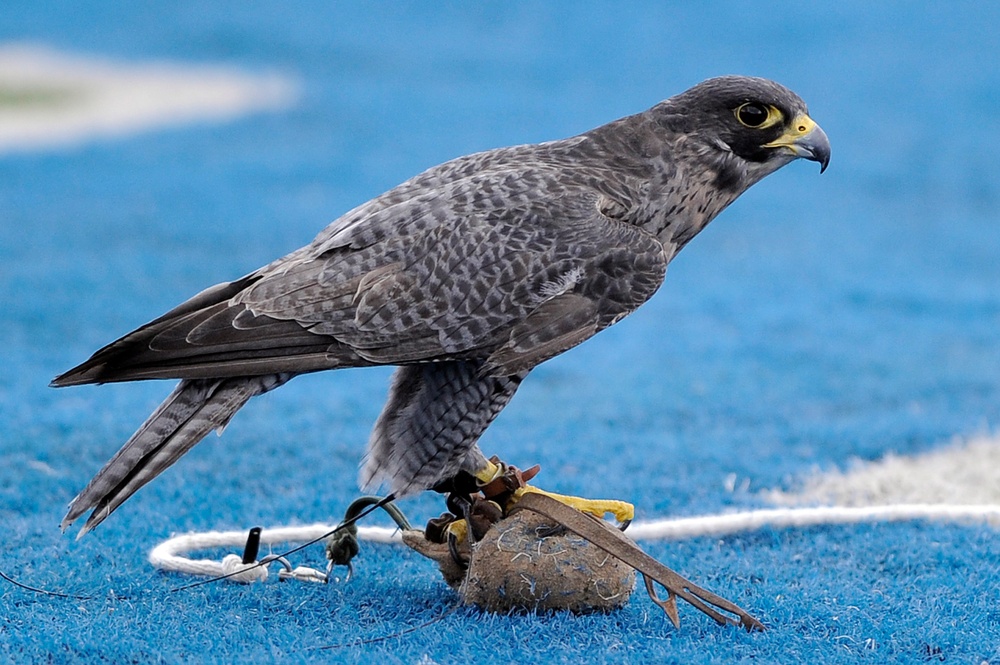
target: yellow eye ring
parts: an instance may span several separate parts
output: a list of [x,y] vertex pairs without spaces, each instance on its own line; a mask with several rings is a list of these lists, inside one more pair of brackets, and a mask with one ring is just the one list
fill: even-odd
[[734,113],[738,121],[743,125],[749,128],[756,129],[765,129],[781,122],[783,118],[782,112],[772,105],[767,105],[757,102],[748,102],[741,105],[735,109]]

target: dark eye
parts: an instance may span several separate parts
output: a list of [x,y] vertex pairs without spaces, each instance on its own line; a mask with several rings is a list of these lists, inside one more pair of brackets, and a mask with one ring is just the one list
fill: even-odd
[[744,125],[748,127],[755,128],[761,127],[767,120],[770,114],[768,108],[761,104],[753,102],[742,104],[736,111],[736,115],[739,121]]

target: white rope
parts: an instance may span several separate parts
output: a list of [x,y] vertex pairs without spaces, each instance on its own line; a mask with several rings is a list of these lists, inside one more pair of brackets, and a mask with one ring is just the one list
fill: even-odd
[[[229,579],[239,582],[250,582],[267,579],[267,566],[256,566],[242,563],[242,557],[236,554],[229,554],[221,561],[209,559],[191,559],[184,555],[193,551],[226,547],[242,547],[247,542],[248,530],[236,531],[215,531],[177,535],[163,542],[150,551],[147,559],[156,569],[208,577],[217,577],[243,570]],[[286,544],[306,542],[319,538],[335,529],[336,525],[314,524],[301,526],[261,529],[260,540],[261,545]],[[358,537],[364,540],[383,543],[402,542],[398,529],[368,526],[358,528]],[[304,575],[310,575],[306,568],[301,570]]]
[[901,504],[893,505],[856,507],[816,507],[767,509],[703,516],[633,523],[626,533],[635,540],[672,540],[702,536],[722,536],[765,528],[797,528],[820,525],[917,520],[931,520],[955,522],[985,522],[994,526],[1000,526],[1000,505]]
[[[683,518],[635,522],[626,531],[633,540],[674,540],[704,536],[722,536],[765,528],[796,528],[823,525],[924,520],[964,523],[986,523],[1000,528],[1000,505],[901,504],[893,505],[858,507],[817,507],[766,509]],[[149,562],[159,570],[214,577],[235,573],[231,580],[247,583],[268,578],[267,567],[243,564],[240,555],[229,554],[221,561],[188,558],[184,555],[192,551],[225,547],[242,547],[246,542],[248,533],[243,531],[189,533],[173,537],[156,546],[149,554]],[[259,539],[262,545],[302,543],[316,539],[332,531],[336,526],[324,524],[262,529]],[[368,526],[358,528],[358,539],[380,543],[402,543],[400,529]],[[299,567],[287,573],[290,577],[318,581],[315,569]]]
[[228,576],[227,578],[235,582],[248,583],[260,580],[263,581],[267,579],[268,573],[267,567],[255,563],[243,564],[242,557],[236,554],[227,554],[221,562],[221,567],[222,573]]

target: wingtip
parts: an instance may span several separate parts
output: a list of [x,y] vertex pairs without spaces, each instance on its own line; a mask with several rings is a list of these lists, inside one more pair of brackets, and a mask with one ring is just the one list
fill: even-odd
[[[60,530],[64,533],[68,530],[85,511],[85,509],[81,509],[78,505],[80,501],[82,493],[76,496],[67,506],[67,511],[60,523]],[[77,535],[75,539],[79,540],[87,531],[83,531]],[[88,531],[91,530],[85,526],[84,528]]]
[[69,384],[67,382],[68,377],[72,371],[66,372],[58,375],[51,379],[48,385],[51,388],[55,388],[64,387]]
[[[73,525],[76,519],[67,515],[60,523],[59,529],[60,527],[61,532],[65,534],[68,529]],[[81,540],[92,528],[86,525],[85,525],[76,533],[75,540],[77,541]]]
[[100,383],[100,377],[104,367],[103,363],[99,365],[88,366],[87,364],[81,365],[70,370],[53,378],[48,387],[57,388],[96,383]]
[[[95,528],[104,518],[95,520],[95,513],[91,515],[77,533],[75,537],[76,542],[80,540]],[[75,523],[79,516],[69,512],[63,519],[60,524],[60,530],[64,533]]]
[[74,384],[70,381],[68,373],[59,375],[53,378],[48,385],[51,388],[58,388],[70,386]]

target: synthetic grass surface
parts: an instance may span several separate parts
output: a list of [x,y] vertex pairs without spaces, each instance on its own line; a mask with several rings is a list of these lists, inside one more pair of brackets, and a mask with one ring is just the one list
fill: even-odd
[[[427,627],[382,642],[317,652],[316,647],[384,637],[445,615],[455,600],[431,565],[399,547],[364,546],[356,579],[344,586],[216,584],[171,594],[189,580],[154,572],[145,562],[146,551],[173,532],[336,520],[356,493],[356,467],[387,388],[387,370],[348,371],[303,377],[249,405],[218,440],[212,436],[79,543],[56,529],[65,506],[171,388],[164,382],[52,391],[50,377],[210,284],[235,278],[303,244],[336,216],[428,166],[474,150],[567,136],[646,107],[711,75],[741,73],[773,77],[801,93],[834,145],[832,167],[820,178],[812,164],[794,164],[750,191],[689,246],[671,267],[663,291],[631,318],[535,371],[483,441],[483,448],[523,467],[541,463],[539,484],[557,491],[624,498],[637,503],[640,519],[761,506],[760,490],[795,487],[813,470],[894,453],[913,454],[996,427],[1000,390],[1000,170],[996,165],[1000,82],[991,34],[1000,17],[994,5],[955,3],[928,8],[902,3],[814,5],[787,2],[749,8],[720,2],[674,7],[659,3],[431,6],[217,5],[175,3],[159,9],[132,4],[48,8],[36,3],[7,4],[0,36],[128,60],[167,59],[286,71],[302,79],[304,99],[292,110],[47,152],[0,155],[0,340],[6,370],[0,378],[0,503],[2,570],[28,584],[91,597],[68,601],[0,586],[0,657],[16,662],[310,662],[938,662],[1000,662],[1000,536],[984,526],[910,524],[820,528],[646,545],[651,554],[708,588],[745,606],[772,628],[759,636],[721,628],[685,607],[679,632],[640,592],[622,612],[604,616],[491,616],[460,608]],[[402,505],[416,522],[440,512],[441,502],[428,495]],[[322,565],[318,546],[294,562]]]

